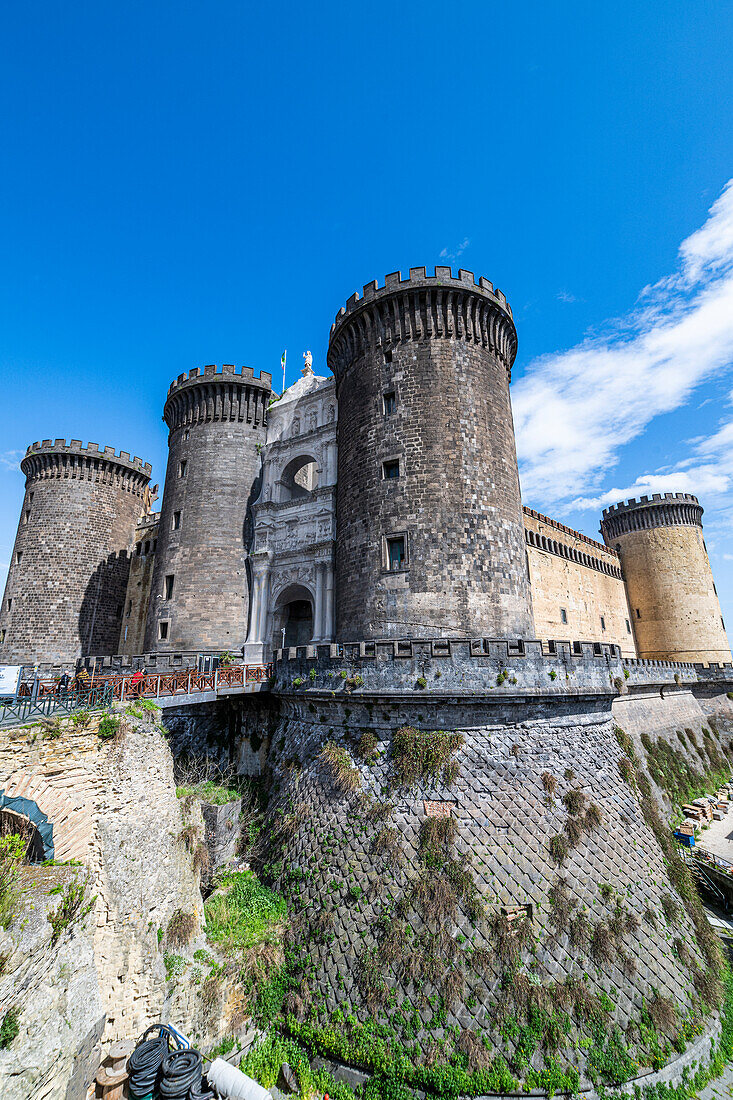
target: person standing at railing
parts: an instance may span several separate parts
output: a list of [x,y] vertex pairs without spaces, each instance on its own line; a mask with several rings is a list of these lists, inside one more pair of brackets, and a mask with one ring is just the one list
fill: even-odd
[[57,689],[57,695],[59,699],[65,699],[68,694],[71,681],[71,677],[68,670],[64,670],[58,682]]
[[77,696],[82,697],[88,692],[89,686],[89,674],[86,667],[82,666],[75,678],[74,684]]
[[130,680],[130,688],[129,693],[131,697],[136,697],[142,695],[143,683],[146,672],[144,667],[137,670]]

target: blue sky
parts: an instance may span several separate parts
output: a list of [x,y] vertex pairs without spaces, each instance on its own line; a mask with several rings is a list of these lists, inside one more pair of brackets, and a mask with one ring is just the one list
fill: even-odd
[[613,4],[372,3],[368,6],[233,3],[41,3],[5,6],[0,21],[0,249],[0,366],[4,411],[0,441],[0,564],[9,560],[24,485],[16,464],[29,442],[46,437],[76,437],[140,454],[163,479],[166,441],[161,415],[168,383],[180,372],[205,363],[234,362],[277,373],[281,351],[287,347],[293,382],[306,347],[322,372],[330,322],[352,291],[392,270],[450,262],[491,278],[511,301],[520,338],[513,390],[525,501],[596,537],[604,504],[648,489],[696,491],[706,508],[706,533],[724,613],[733,626],[733,195],[726,187],[733,174],[733,6],[710,2]]

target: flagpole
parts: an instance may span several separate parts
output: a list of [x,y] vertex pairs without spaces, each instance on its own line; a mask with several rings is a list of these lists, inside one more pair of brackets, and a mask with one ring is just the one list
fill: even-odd
[[285,386],[286,362],[287,350],[285,350],[282,355],[281,360],[283,372],[283,376],[282,391],[284,394]]

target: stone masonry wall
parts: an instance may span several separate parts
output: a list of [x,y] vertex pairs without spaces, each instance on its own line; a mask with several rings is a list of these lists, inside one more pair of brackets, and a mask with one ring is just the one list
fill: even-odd
[[158,532],[159,515],[147,515],[139,522],[134,532],[132,542],[129,549],[130,559],[130,567],[117,653],[121,655],[144,654],[145,631],[152,590],[153,573]]
[[[257,484],[261,466],[260,451],[265,442],[270,376],[263,373],[260,380],[235,374],[232,366],[217,374],[211,366],[201,374],[192,371],[171,386],[164,413],[169,429],[169,452],[145,644],[146,651],[209,650],[240,652],[247,635],[249,607],[248,549],[251,541],[250,508],[259,491]],[[172,577],[172,593],[168,598],[166,577]]]
[[84,652],[113,653],[117,647],[129,570],[129,547],[131,535],[143,506],[143,493],[149,481],[150,467],[108,448],[101,453],[94,443],[83,449],[78,441],[49,441],[31,447],[20,465],[26,475],[26,489],[3,602],[0,608],[0,664],[27,664],[42,662],[73,663]]
[[[606,1034],[618,1024],[634,1049],[634,1026],[653,991],[675,1003],[680,1017],[695,1011],[689,967],[704,965],[689,918],[682,913],[669,924],[663,914],[665,895],[674,893],[659,845],[643,819],[633,789],[621,780],[610,706],[605,701],[538,699],[529,704],[484,697],[452,707],[450,700],[336,698],[310,691],[302,698],[291,693],[281,698],[283,717],[275,736],[273,817],[280,811],[295,820],[283,853],[283,876],[298,884],[294,913],[303,912],[303,939],[316,967],[311,989],[301,986],[293,1010],[306,1016],[311,1027],[328,1027],[335,1011],[366,1024],[372,1013],[397,1042],[414,1042],[415,1061],[448,1060],[458,1034],[486,1035],[495,1053],[503,1052],[514,1069],[521,1064],[518,1033],[499,1025],[512,992],[494,922],[504,913],[530,921],[530,936],[519,953],[519,973],[537,987],[573,979],[612,1003]],[[449,814],[457,827],[452,856],[469,868],[486,915],[471,918],[464,902],[454,915],[436,925],[418,900],[417,880],[426,873],[419,834],[427,816]],[[394,730],[404,726],[461,732],[465,742],[455,757],[459,774],[454,782],[419,780],[410,788],[394,786],[392,764]],[[618,903],[633,921],[604,960],[568,936],[567,925],[556,924],[550,891],[564,888],[573,914],[584,913],[591,930],[609,921]],[[600,810],[601,822],[570,849],[562,865],[550,854],[550,838],[562,832],[570,815],[561,798],[573,789]],[[586,1025],[576,1023],[555,1054],[559,1064],[576,1064],[587,1085],[585,1058],[593,1043]],[[358,774],[358,789],[344,794],[321,751],[327,739],[341,747]],[[393,829],[403,858],[391,858],[378,839],[383,828]],[[689,954],[689,964],[683,965],[671,944],[675,936]],[[365,732],[376,735],[376,745],[365,758],[361,738]],[[414,970],[407,959],[416,952],[425,958]],[[438,1010],[442,996],[448,1015]],[[378,816],[368,807],[383,806]]]
[[[516,351],[516,336],[509,309],[485,279],[476,284],[469,271],[453,279],[449,268],[438,268],[434,279],[416,267],[403,282],[398,273],[387,277],[385,289],[369,283],[362,300],[356,294],[335,320],[327,360],[336,377],[339,406],[336,563],[336,637],[347,642],[356,638],[450,636],[480,633],[513,636],[533,636],[508,374]],[[402,536],[407,555],[400,569],[390,569],[387,539]],[[399,477],[386,476],[384,463],[399,463]],[[394,394],[394,412],[385,412],[385,394]]]

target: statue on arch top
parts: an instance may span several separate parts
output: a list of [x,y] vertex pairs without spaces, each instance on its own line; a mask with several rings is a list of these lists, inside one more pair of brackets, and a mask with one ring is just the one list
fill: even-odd
[[307,350],[303,355],[304,363],[304,367],[301,372],[304,377],[311,375],[314,373],[312,366],[312,354],[310,350]]

